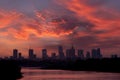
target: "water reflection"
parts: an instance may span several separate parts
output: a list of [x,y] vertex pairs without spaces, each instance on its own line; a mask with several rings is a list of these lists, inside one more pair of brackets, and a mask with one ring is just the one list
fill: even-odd
[[104,73],[98,72],[100,73],[96,72],[89,72],[75,71],[71,71],[57,70],[45,70],[30,68],[23,68],[22,70],[24,77],[21,79],[19,80],[120,80],[120,73]]

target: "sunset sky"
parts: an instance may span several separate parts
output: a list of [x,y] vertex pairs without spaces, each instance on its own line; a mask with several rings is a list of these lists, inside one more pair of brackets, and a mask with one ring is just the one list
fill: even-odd
[[52,52],[57,52],[56,50],[58,45],[63,45],[64,48],[70,48],[72,44],[77,49],[82,49],[89,50],[93,48],[101,48],[104,55],[104,56],[108,56],[114,53],[120,55],[120,0],[0,0],[0,56],[8,56],[12,55],[12,49],[17,48],[24,56],[28,56],[28,48],[33,48],[38,56],[40,56],[41,51],[42,47],[48,49],[49,54]]

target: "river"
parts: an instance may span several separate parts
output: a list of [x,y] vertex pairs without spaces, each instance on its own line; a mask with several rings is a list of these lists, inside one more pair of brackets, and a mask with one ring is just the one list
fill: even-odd
[[24,77],[19,80],[120,80],[120,73],[110,73],[96,72],[79,71],[72,71],[58,70],[46,70],[31,68],[23,68],[22,71]]

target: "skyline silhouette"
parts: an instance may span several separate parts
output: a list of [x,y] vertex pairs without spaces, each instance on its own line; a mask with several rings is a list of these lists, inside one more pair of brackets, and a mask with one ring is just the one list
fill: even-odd
[[[114,53],[110,55],[108,56],[110,57],[105,57],[103,54],[105,53],[102,53],[102,49],[100,48],[94,48],[88,51],[86,51],[83,49],[77,49],[73,46],[70,46],[72,47],[65,49],[66,48],[62,48],[64,47],[60,45],[56,48],[58,49],[56,51],[58,52],[53,51],[50,53],[48,53],[48,50],[44,48],[43,49],[39,51],[39,55],[42,55],[40,56],[39,56],[36,54],[34,49],[30,48],[28,49],[27,56],[25,56],[17,49],[13,49],[13,50],[10,56],[6,56],[2,59],[27,59],[34,60],[41,59],[46,60],[51,58],[52,59],[57,59],[61,60],[70,59],[72,60],[77,59],[85,60],[86,59],[95,59],[110,58],[119,58],[120,56],[118,54],[114,54]],[[50,54],[52,55],[49,55]]]

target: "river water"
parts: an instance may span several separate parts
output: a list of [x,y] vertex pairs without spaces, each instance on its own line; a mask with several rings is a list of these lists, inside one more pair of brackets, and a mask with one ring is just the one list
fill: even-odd
[[31,68],[23,68],[22,71],[24,77],[19,80],[120,80],[120,73],[109,73],[97,72],[93,72],[79,71],[71,71],[57,70],[46,70]]

